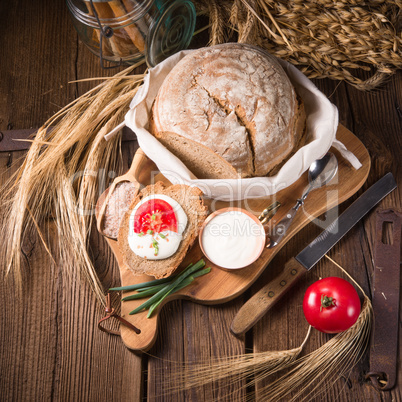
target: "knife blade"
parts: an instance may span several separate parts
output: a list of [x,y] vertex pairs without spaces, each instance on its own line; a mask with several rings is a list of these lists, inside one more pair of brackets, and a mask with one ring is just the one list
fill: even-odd
[[313,268],[322,257],[360,220],[377,204],[387,195],[397,187],[395,180],[392,173],[388,173],[367,190],[358,198],[315,239],[295,257],[290,259],[285,265],[284,269],[280,275],[272,281],[267,284],[248,300],[240,309],[233,320],[230,329],[236,335],[242,334],[251,328],[258,320],[262,318],[265,314],[297,281],[300,277]]

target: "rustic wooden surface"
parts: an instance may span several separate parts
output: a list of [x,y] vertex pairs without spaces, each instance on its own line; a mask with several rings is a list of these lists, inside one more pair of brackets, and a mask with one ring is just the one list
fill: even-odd
[[[244,390],[241,383],[220,382],[212,386],[168,393],[168,388],[174,383],[177,365],[184,361],[193,362],[254,351],[282,350],[300,345],[307,329],[301,310],[301,301],[305,288],[320,276],[339,275],[338,270],[327,261],[321,261],[314,271],[305,276],[286,303],[280,303],[243,337],[237,339],[229,330],[232,319],[244,301],[282,267],[284,263],[320,232],[320,227],[309,225],[277,254],[270,267],[247,293],[220,306],[205,306],[186,301],[172,301],[162,310],[157,341],[148,354],[134,353],[126,348],[120,339],[101,332],[96,328],[96,322],[104,313],[85,284],[77,285],[68,279],[62,260],[54,265],[39,242],[28,244],[26,249],[28,273],[22,298],[16,298],[11,281],[0,282],[0,335],[0,400],[6,401],[67,400],[89,400],[210,401],[214,400],[243,401],[251,390]],[[0,66],[0,130],[38,127],[63,106],[92,87],[93,83],[68,83],[77,79],[109,75],[117,71],[101,71],[98,60],[78,40],[63,1],[23,1],[17,2],[2,2],[0,6],[0,31],[2,40]],[[316,84],[339,109],[341,123],[358,136],[369,151],[372,159],[372,169],[363,190],[390,170],[401,187],[402,181],[400,164],[402,119],[402,73],[398,72],[380,89],[371,93],[363,93],[343,83],[327,80],[317,80]],[[368,293],[372,279],[372,257],[376,214],[372,212],[330,251],[329,255],[349,271]],[[402,369],[398,374],[398,386],[390,392],[378,392],[363,380],[368,367],[368,356],[351,372],[350,383],[340,377],[327,395],[318,397],[316,401],[368,401],[401,400]],[[119,272],[112,254],[102,237],[94,231],[91,246],[92,255],[105,287],[119,283]],[[13,172],[24,152],[0,153],[1,182]],[[392,208],[401,209],[401,191],[400,187],[384,200],[377,209]],[[315,349],[329,337],[314,331],[307,346],[307,351]],[[123,155],[126,169],[133,155],[135,144],[126,143]],[[7,168],[10,162],[16,163],[11,169]],[[341,205],[341,210],[348,205],[349,201]]]

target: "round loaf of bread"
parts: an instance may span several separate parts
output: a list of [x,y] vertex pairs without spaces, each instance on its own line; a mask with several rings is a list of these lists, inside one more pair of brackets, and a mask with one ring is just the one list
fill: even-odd
[[275,58],[259,48],[246,44],[229,43],[198,49],[188,54],[170,71],[159,90],[153,106],[149,130],[199,178],[232,178],[271,175],[300,145],[302,135],[305,130],[305,117],[303,105],[284,70]]

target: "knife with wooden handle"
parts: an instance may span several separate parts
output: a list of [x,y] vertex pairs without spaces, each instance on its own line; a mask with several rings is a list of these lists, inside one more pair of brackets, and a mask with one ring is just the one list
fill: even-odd
[[279,300],[298,280],[301,276],[314,267],[319,260],[361,219],[377,204],[397,186],[394,178],[392,174],[388,173],[368,189],[357,199],[313,241],[295,257],[286,263],[284,269],[280,275],[266,285],[248,300],[240,309],[236,315],[231,325],[231,331],[236,335],[242,334],[254,326],[257,321],[263,317],[270,308],[276,304]]

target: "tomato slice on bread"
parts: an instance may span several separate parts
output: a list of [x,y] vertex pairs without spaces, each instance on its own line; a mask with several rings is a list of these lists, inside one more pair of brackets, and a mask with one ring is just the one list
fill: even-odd
[[152,234],[164,231],[169,231],[178,232],[177,217],[171,205],[167,202],[163,200],[155,198],[156,199],[150,199],[139,206],[134,216],[134,233]]

